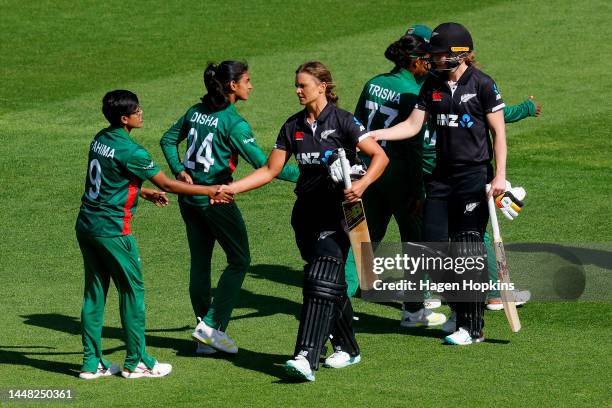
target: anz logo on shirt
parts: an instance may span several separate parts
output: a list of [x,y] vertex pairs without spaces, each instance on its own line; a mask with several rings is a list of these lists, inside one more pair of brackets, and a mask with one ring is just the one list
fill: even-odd
[[466,114],[462,115],[459,121],[459,115],[453,114],[437,114],[436,119],[437,125],[439,126],[454,127],[471,128],[474,123],[470,115]]

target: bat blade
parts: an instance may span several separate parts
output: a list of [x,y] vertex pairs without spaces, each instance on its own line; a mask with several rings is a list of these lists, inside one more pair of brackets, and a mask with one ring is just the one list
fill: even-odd
[[498,273],[498,279],[502,284],[502,289],[500,292],[505,314],[510,327],[513,332],[518,332],[521,328],[521,323],[518,314],[513,293],[509,290],[503,290],[504,288],[509,286],[510,282],[509,275],[503,242],[497,239],[494,243],[494,249]]
[[373,272],[373,253],[368,226],[366,220],[362,199],[355,202],[343,202],[342,206],[349,233],[349,237],[354,256],[358,276],[361,290],[366,291],[372,289],[376,276]]

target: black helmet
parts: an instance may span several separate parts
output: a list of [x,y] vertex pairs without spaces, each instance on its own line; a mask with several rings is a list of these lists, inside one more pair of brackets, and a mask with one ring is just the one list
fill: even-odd
[[459,53],[468,52],[473,50],[473,43],[472,38],[468,30],[463,25],[456,23],[451,22],[441,24],[433,30],[429,43],[424,45],[424,50],[429,53]]

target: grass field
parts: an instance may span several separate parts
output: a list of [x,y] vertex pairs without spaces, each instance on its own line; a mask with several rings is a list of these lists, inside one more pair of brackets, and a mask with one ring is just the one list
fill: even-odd
[[[196,358],[190,336],[193,320],[187,289],[188,248],[175,197],[166,210],[141,203],[133,225],[144,265],[147,306],[147,340],[149,353],[174,365],[174,373],[162,380],[128,381],[116,377],[86,383],[76,378],[81,362],[79,318],[83,282],[82,261],[73,230],[83,188],[87,149],[94,133],[105,125],[99,105],[105,91],[125,87],[140,95],[146,127],[132,133],[160,163],[164,160],[157,141],[168,126],[202,95],[201,73],[208,60],[247,59],[255,89],[250,100],[237,107],[252,125],[262,148],[269,150],[283,121],[299,108],[293,89],[294,68],[307,59],[320,59],[329,65],[338,85],[341,106],[352,111],[363,84],[369,77],[392,68],[382,53],[412,23],[461,22],[471,30],[482,69],[495,78],[507,102],[518,103],[532,93],[543,105],[543,116],[508,126],[509,179],[527,187],[527,206],[519,222],[501,224],[506,242],[556,243],[562,246],[612,242],[610,170],[611,81],[607,56],[612,54],[609,1],[523,1],[385,2],[375,9],[372,2],[317,1],[308,9],[305,2],[265,1],[184,2],[0,1],[0,68],[2,83],[0,94],[0,196],[3,237],[0,241],[0,388],[74,388],[76,405],[345,406],[607,406],[612,399],[611,362],[612,310],[609,296],[592,302],[531,302],[519,312],[525,328],[519,334],[510,334],[503,313],[487,313],[487,343],[465,348],[443,347],[439,329],[400,331],[398,308],[355,301],[363,363],[342,371],[319,370],[316,383],[295,385],[287,381],[281,366],[293,349],[301,297],[301,263],[289,223],[293,186],[279,181],[237,199],[249,229],[253,262],[228,331],[241,348],[234,358]],[[105,355],[121,364],[124,353],[115,291],[110,290],[105,327]],[[225,260],[220,248],[213,259],[215,277],[225,267]],[[595,276],[600,283],[609,285],[610,264]],[[236,172],[242,176],[250,170],[243,161]],[[398,241],[397,230],[392,227],[387,239]],[[609,263],[612,253],[602,250],[600,258]],[[530,272],[537,274],[542,265],[532,263]]]

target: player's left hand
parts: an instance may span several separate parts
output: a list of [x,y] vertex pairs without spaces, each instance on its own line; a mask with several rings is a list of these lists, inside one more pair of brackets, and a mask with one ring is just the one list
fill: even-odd
[[541,113],[541,107],[540,103],[534,100],[534,96],[529,96],[529,100],[533,103],[535,104],[535,111],[534,116],[539,117]]
[[507,219],[512,220],[518,216],[521,210],[524,205],[523,201],[526,195],[526,190],[522,187],[512,187],[510,182],[506,181],[507,190],[495,198],[495,202],[497,206]]
[[159,207],[164,207],[168,205],[169,201],[168,197],[167,197],[165,192],[151,189],[141,189],[141,197],[148,201],[153,203]]
[[365,191],[368,186],[362,178],[352,183],[352,187],[348,189],[344,189],[345,200],[351,202],[355,202],[359,200]]
[[490,185],[491,187],[488,191],[487,198],[491,197],[496,197],[506,191],[506,182],[505,177],[501,177],[497,176],[491,181]]

